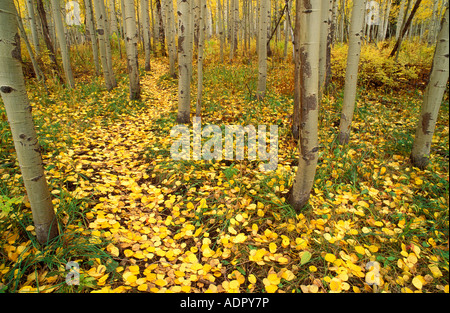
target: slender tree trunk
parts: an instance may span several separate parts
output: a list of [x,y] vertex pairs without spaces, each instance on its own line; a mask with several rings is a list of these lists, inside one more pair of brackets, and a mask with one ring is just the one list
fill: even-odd
[[301,90],[300,95],[301,99],[300,116],[300,136],[299,147],[300,153],[298,169],[291,189],[288,198],[289,202],[297,212],[301,211],[308,202],[313,185],[317,166],[319,149],[318,134],[318,120],[319,102],[318,98],[319,74],[319,61],[321,16],[321,1],[300,1],[300,27],[296,30],[300,42],[300,86]]
[[441,29],[439,33],[429,82],[426,89],[420,116],[417,127],[411,155],[411,159],[414,166],[423,169],[427,166],[429,162],[430,150],[440,107],[447,84],[449,76],[449,13],[447,6],[441,25]]
[[143,40],[145,57],[144,60],[144,67],[146,71],[150,71],[151,70],[150,59],[150,22],[148,0],[142,0],[140,8],[141,8],[141,17],[140,19],[142,23],[143,27],[142,26],[143,32]]
[[435,19],[438,13],[438,8],[439,0],[433,0],[433,6],[431,19],[429,32],[428,35],[428,45],[432,45],[434,41],[435,37],[436,27]]
[[96,33],[94,24],[93,15],[92,3],[91,0],[84,0],[85,6],[85,13],[87,30],[89,34],[91,40],[91,44],[93,53],[93,57],[95,69],[95,74],[96,76],[100,75],[100,68],[99,59],[98,55],[99,51]]
[[164,25],[161,7],[161,3],[160,0],[156,0],[156,4],[158,23],[159,37],[160,47],[160,51],[162,56],[166,56],[165,43],[165,36]]
[[61,52],[63,65],[67,86],[70,88],[74,88],[75,86],[70,59],[69,49],[68,48],[65,35],[64,27],[60,11],[60,0],[51,0],[52,11],[55,24],[56,32]]
[[[108,53],[108,47],[110,50],[110,46],[109,37],[107,36],[106,23],[106,18],[104,10],[104,4],[103,0],[94,0],[95,15],[97,23],[96,24],[97,29],[96,32],[98,36],[100,57],[105,84],[107,90],[111,90],[117,86],[113,71],[110,65],[111,61],[107,59],[111,57],[111,53]],[[103,9],[101,8],[103,3]]]
[[387,30],[389,26],[389,19],[391,7],[392,0],[388,0],[385,17],[385,21],[383,27],[382,33],[381,40],[386,40]]
[[300,18],[301,10],[300,1],[297,1],[296,4],[295,27],[294,38],[294,62],[295,66],[294,79],[295,88],[294,86],[294,97],[292,127],[292,132],[294,139],[298,141],[300,137],[300,93],[301,95],[300,86],[300,51],[300,37],[299,39],[300,31]]
[[20,37],[17,30],[17,22],[14,4],[12,0],[1,0],[0,5],[0,93],[4,103],[14,143],[17,156],[25,187],[30,203],[38,242],[44,244],[59,235],[58,228],[50,194],[45,176],[40,147],[34,126],[30,103],[27,94],[21,66],[20,43]]
[[32,0],[27,0],[26,3],[27,4],[27,8],[30,18],[30,26],[32,35],[33,47],[34,45],[36,55],[40,55],[41,50],[40,48],[39,39],[39,35],[37,25],[37,20],[35,15],[34,6],[34,1]]
[[224,22],[223,11],[222,0],[217,0],[218,6],[218,19],[219,27],[220,47],[220,58],[222,64],[224,61]]
[[361,44],[361,38],[363,34],[364,14],[364,0],[354,0],[350,28],[349,45],[348,52],[346,73],[343,105],[340,123],[339,143],[342,145],[349,143],[351,125],[355,106],[357,88],[358,66],[360,58]]
[[137,48],[138,40],[138,34],[136,24],[136,15],[134,3],[134,0],[122,0],[124,5],[125,12],[125,18],[124,22],[126,26],[125,29],[125,40],[127,56],[127,61],[129,78],[129,82],[130,100],[135,100],[140,99],[140,84],[139,75],[138,52]]
[[328,0],[321,0],[321,22],[320,43],[319,66],[319,98],[320,100],[324,89],[326,88],[327,77],[329,62],[328,54],[331,47],[330,37],[331,15],[330,15],[332,8],[332,1]]
[[177,5],[177,15],[179,19],[178,51],[179,74],[178,93],[178,108],[177,123],[186,124],[190,122],[190,72],[189,67],[192,60],[190,57],[189,46],[192,43],[190,38],[193,34],[188,31],[191,29],[189,25],[191,21],[191,4],[184,0],[178,0]]
[[199,117],[201,116],[202,99],[203,81],[203,63],[204,47],[206,27],[206,11],[207,9],[206,0],[200,0],[199,28],[199,35],[198,58],[198,80],[197,93],[196,112],[196,116]]
[[[400,45],[401,47],[402,40],[406,33],[417,10],[422,0],[417,0],[401,32],[400,36],[397,41],[390,55],[390,57],[394,56],[396,53],[396,52],[400,50]],[[396,60],[398,56],[398,54],[397,53]]]
[[257,99],[263,99],[266,93],[267,75],[267,34],[270,12],[270,0],[260,0],[259,30],[258,51],[258,69],[259,73],[258,80]]
[[169,72],[172,77],[176,77],[176,61],[177,55],[175,37],[176,37],[176,33],[173,8],[173,0],[165,0],[166,11],[167,17],[167,40],[169,55]]

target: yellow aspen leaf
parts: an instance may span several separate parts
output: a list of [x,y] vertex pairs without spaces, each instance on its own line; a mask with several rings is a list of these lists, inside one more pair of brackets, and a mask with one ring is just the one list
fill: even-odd
[[282,245],[284,248],[288,247],[290,243],[290,239],[286,236],[285,235],[281,235],[282,241]]
[[309,266],[309,271],[312,272],[316,272],[317,270],[317,268],[316,267],[312,265],[313,266]]
[[265,214],[263,210],[259,209],[258,208],[257,215],[260,217],[264,217]]
[[325,259],[326,261],[331,263],[335,261],[336,260],[336,256],[332,254],[328,253],[325,255]]
[[277,245],[273,242],[272,241],[269,245],[269,249],[270,253],[275,253],[277,249]]
[[414,253],[410,253],[407,258],[407,260],[409,263],[416,264],[418,260],[416,255]]
[[374,224],[375,226],[382,227],[384,225],[383,222],[379,221],[375,221]]
[[364,247],[360,246],[355,246],[355,251],[360,254],[365,254],[365,250]]
[[366,234],[372,231],[368,228],[367,227],[363,227],[362,230],[362,232]]
[[280,283],[280,279],[276,273],[271,273],[273,274],[269,274],[267,278],[271,284],[276,285],[278,285]]
[[238,281],[237,280],[233,280],[229,282],[229,288],[232,289],[238,289],[240,285]]
[[382,167],[380,170],[380,175],[383,175],[386,171],[386,167]]
[[195,254],[191,253],[190,255],[189,253],[188,259],[190,263],[198,263],[198,260]]
[[319,289],[320,288],[316,285],[310,285],[309,288],[309,292],[312,293],[317,293]]
[[435,278],[439,278],[439,277],[443,276],[443,275],[439,268],[436,264],[429,264],[428,267]]
[[250,274],[248,278],[248,279],[250,283],[255,284],[257,280],[256,279],[255,275],[254,274]]
[[231,234],[236,235],[237,233],[237,232],[234,228],[233,226],[229,226],[228,229],[228,230]]
[[135,274],[139,274],[140,270],[139,271],[139,266],[135,265],[131,266],[128,267],[128,268],[131,273]]
[[206,257],[211,257],[216,253],[213,250],[208,247],[206,247],[202,252],[203,256]]
[[288,270],[287,270],[282,273],[281,277],[288,281],[294,280],[295,276],[292,271]]
[[420,275],[415,277],[412,280],[412,284],[418,289],[422,289],[423,285],[423,283],[421,279],[420,280]]
[[277,263],[278,262],[281,264],[286,264],[290,261],[285,257],[280,257],[277,259]]
[[274,285],[267,285],[269,286],[265,286],[265,289],[267,293],[275,293],[278,288],[278,286]]
[[191,291],[191,287],[192,286],[184,285],[181,287],[181,291],[186,293]]
[[241,243],[246,242],[244,241],[248,238],[247,237],[245,234],[241,233],[239,233],[234,239],[234,243]]
[[157,279],[154,283],[159,286],[162,287],[168,284],[167,283],[165,280],[161,279]]
[[148,287],[148,285],[146,284],[140,284],[142,285],[138,285],[137,289],[140,291],[147,291]]
[[360,206],[367,208],[369,208],[369,204],[366,202],[361,200],[360,202],[359,200],[357,204]]
[[331,291],[338,292],[342,290],[341,285],[341,281],[339,279],[335,278],[333,278],[330,282],[330,287]]
[[136,277],[133,273],[129,272],[125,272],[123,275],[124,280],[128,283],[131,284],[135,283],[137,279],[137,275]]
[[371,245],[370,247],[369,245],[369,251],[374,253],[378,251],[379,248],[375,245]]
[[187,203],[187,207],[186,205],[187,209],[192,210],[195,208],[192,202]]
[[128,249],[126,249],[125,251],[124,249],[124,254],[127,258],[132,256],[134,253],[132,250]]

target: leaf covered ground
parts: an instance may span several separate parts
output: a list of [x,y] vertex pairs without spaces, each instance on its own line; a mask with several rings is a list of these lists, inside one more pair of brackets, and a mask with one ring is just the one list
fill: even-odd
[[[0,291],[11,292],[364,292],[448,292],[448,131],[448,92],[444,99],[434,138],[430,166],[424,171],[411,166],[409,156],[423,93],[423,73],[429,73],[431,51],[424,46],[413,60],[408,54],[399,60],[412,71],[397,71],[390,63],[382,61],[385,50],[367,45],[363,51],[361,83],[350,145],[341,148],[336,142],[342,98],[342,70],[346,61],[332,63],[335,74],[331,90],[323,99],[320,118],[320,159],[314,188],[309,204],[302,213],[296,213],[285,201],[297,167],[297,147],[290,134],[293,70],[290,60],[282,61],[276,53],[270,61],[269,93],[264,102],[253,100],[257,77],[254,57],[240,56],[232,63],[220,64],[217,54],[217,43],[211,40],[206,48],[203,125],[279,125],[279,157],[277,171],[264,173],[258,170],[259,161],[173,161],[170,156],[170,130],[175,124],[177,101],[177,81],[167,75],[167,59],[153,58],[151,73],[141,73],[142,101],[128,101],[128,85],[123,62],[117,62],[119,87],[110,92],[103,90],[101,78],[92,78],[79,64],[79,83],[72,92],[51,84],[52,95],[47,95],[41,86],[31,84],[29,94],[42,147],[44,162],[62,235],[48,247],[41,247],[35,242],[31,217],[3,108],[0,106]],[[79,285],[67,285],[68,262],[77,262],[81,275]],[[333,48],[334,60],[345,60],[344,46]],[[389,81],[391,72],[400,76]],[[386,74],[378,77],[381,68]],[[370,66],[376,67],[371,75]]]

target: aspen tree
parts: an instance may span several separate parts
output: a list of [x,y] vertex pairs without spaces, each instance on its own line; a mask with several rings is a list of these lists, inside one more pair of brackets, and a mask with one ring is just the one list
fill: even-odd
[[34,224],[38,242],[44,244],[58,235],[58,228],[50,194],[44,171],[40,147],[37,137],[31,112],[32,108],[27,95],[21,64],[20,45],[20,37],[18,33],[16,14],[13,0],[1,0],[0,5],[0,93],[4,103],[13,139],[18,161],[32,212]]
[[124,14],[125,18],[124,22],[126,26],[125,29],[125,40],[127,59],[127,63],[129,78],[129,88],[130,94],[129,96],[130,100],[136,100],[140,98],[140,84],[139,75],[138,52],[137,48],[138,38],[138,34],[136,24],[136,13],[135,11],[134,0],[122,0],[125,10]]
[[270,15],[270,0],[260,0],[259,24],[258,47],[258,76],[257,99],[263,99],[265,95],[266,91],[267,79],[267,33],[269,21],[268,18]]
[[203,68],[204,48],[206,28],[206,15],[207,7],[206,0],[200,0],[199,28],[199,35],[198,58],[198,80],[197,93],[196,112],[196,116],[199,117],[201,116],[202,99],[203,83]]
[[149,6],[149,0],[142,0],[141,3],[141,20],[143,32],[143,41],[145,58],[144,59],[144,67],[146,71],[150,71],[151,70],[150,59],[150,27]]
[[429,162],[430,150],[437,119],[444,92],[445,92],[449,76],[449,14],[447,6],[441,25],[441,29],[438,36],[430,78],[424,94],[424,98],[420,115],[417,127],[411,155],[411,159],[414,166],[424,169]]
[[192,44],[192,32],[188,31],[191,29],[190,24],[191,19],[190,15],[191,11],[191,4],[186,0],[178,0],[177,5],[177,14],[179,23],[178,32],[179,30],[178,39],[178,63],[179,71],[178,94],[178,108],[177,123],[181,123],[186,124],[190,122],[190,71],[189,67],[192,60],[190,57],[189,45]]
[[35,15],[34,4],[34,0],[27,0],[26,2],[29,18],[30,16],[30,25],[32,36],[32,40],[36,55],[39,55],[41,50],[40,48],[39,39],[39,35],[37,25],[37,20]]
[[64,27],[60,10],[60,0],[51,0],[52,13],[55,24],[57,38],[58,40],[62,58],[64,73],[65,73],[66,83],[69,88],[75,87],[75,84],[73,76],[72,69],[70,61],[70,56],[65,35]]
[[99,51],[96,33],[94,24],[93,15],[92,3],[91,0],[84,0],[85,6],[85,14],[87,31],[88,31],[90,36],[92,49],[93,51],[93,57],[95,69],[95,74],[97,77],[100,73],[100,68],[99,59],[98,55]]
[[174,18],[174,14],[173,1],[171,0],[164,0],[165,5],[167,14],[167,23],[166,27],[167,33],[167,41],[169,56],[169,72],[172,77],[176,77],[176,61],[177,55],[175,38],[176,40],[176,31]]
[[364,0],[354,0],[353,5],[350,28],[349,39],[349,46],[348,50],[346,74],[345,81],[343,105],[340,121],[339,142],[342,145],[349,143],[351,125],[355,106],[357,87],[358,66],[360,58],[361,46],[361,38],[363,35],[364,9]]
[[318,98],[319,72],[320,27],[321,1],[310,0],[298,1],[300,13],[299,20],[300,27],[296,29],[296,40],[299,40],[300,70],[300,121],[299,144],[300,154],[298,168],[293,184],[289,192],[288,201],[298,213],[307,203],[314,183],[318,159],[319,146],[318,139],[318,120],[319,102]]
[[117,85],[112,68],[111,53],[108,53],[108,49],[110,52],[110,43],[108,33],[106,27],[107,27],[107,23],[104,4],[103,0],[93,0],[95,12],[96,22],[96,32],[98,37],[100,57],[105,84],[107,90],[111,90],[117,86]]

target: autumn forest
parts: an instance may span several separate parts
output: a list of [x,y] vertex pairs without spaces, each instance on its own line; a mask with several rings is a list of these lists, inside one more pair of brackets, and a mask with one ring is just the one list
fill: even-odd
[[[449,1],[443,0],[0,0],[0,293],[174,293],[178,294],[369,293],[449,293]],[[209,302],[182,302],[174,305],[195,308]],[[268,305],[270,297],[257,304]]]

